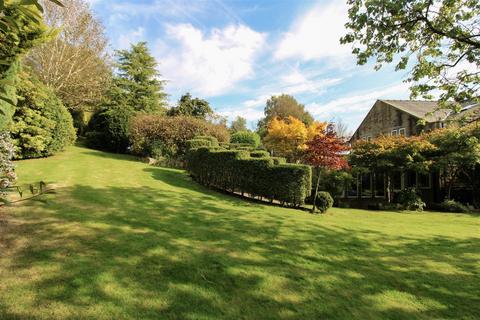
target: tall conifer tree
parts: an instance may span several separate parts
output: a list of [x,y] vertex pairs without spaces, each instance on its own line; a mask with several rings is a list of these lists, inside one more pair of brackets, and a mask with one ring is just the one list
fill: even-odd
[[122,98],[119,104],[128,106],[137,111],[149,113],[163,113],[165,109],[167,95],[164,91],[164,81],[159,79],[160,75],[156,68],[157,64],[154,57],[151,55],[145,42],[140,42],[131,46],[130,50],[120,50],[116,52],[118,74],[114,80],[114,85],[115,99]]

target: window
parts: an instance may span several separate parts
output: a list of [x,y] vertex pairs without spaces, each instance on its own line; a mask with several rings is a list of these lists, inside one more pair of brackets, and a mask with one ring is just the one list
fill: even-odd
[[355,197],[355,199],[358,195],[358,177],[355,177],[355,179],[351,179],[353,180],[348,184],[347,189],[347,197]]
[[402,136],[406,136],[406,130],[405,128],[401,128],[399,129],[398,130],[398,135]]
[[415,171],[408,171],[405,173],[404,180],[405,187],[409,188],[418,186],[417,185],[417,175]]
[[397,130],[395,129],[391,131],[391,136],[397,136]]
[[398,191],[402,190],[402,173],[399,171],[393,171],[391,177],[391,183],[394,191]]
[[439,122],[439,128],[445,128],[446,126],[444,122]]
[[372,175],[371,173],[361,174],[361,189],[362,193],[361,196],[364,197],[370,197],[372,196],[371,179]]
[[384,191],[385,186],[384,182],[384,174],[382,173],[375,173],[374,179],[375,181],[375,185],[374,183],[375,189],[375,196],[378,197],[383,197],[385,196]]
[[430,189],[431,187],[431,183],[430,174],[428,173],[424,174],[422,173],[418,173],[417,177],[418,185],[420,188],[425,189]]

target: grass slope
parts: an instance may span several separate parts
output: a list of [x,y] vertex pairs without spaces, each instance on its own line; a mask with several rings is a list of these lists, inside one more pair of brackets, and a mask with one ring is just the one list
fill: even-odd
[[192,182],[183,171],[151,167],[126,156],[115,155],[75,147],[55,157],[18,163],[18,173],[25,183],[45,179],[57,185],[57,194],[46,197],[44,201],[27,202],[0,214],[0,281],[0,319],[353,319],[480,319],[480,218],[473,216],[456,214],[371,212],[359,210],[335,209],[325,216],[315,216],[299,211],[251,203],[210,191]]

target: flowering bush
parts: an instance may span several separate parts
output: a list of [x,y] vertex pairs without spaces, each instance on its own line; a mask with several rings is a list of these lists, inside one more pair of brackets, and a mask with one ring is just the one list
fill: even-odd
[[8,132],[0,132],[0,202],[4,202],[6,201],[5,197],[7,192],[10,187],[12,187],[16,179],[16,175],[14,171],[14,166],[12,160],[14,153],[14,145],[13,145]]

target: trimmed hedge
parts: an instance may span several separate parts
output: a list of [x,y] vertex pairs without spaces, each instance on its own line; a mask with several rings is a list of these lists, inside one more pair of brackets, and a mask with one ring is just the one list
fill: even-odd
[[256,133],[251,131],[245,130],[243,131],[239,131],[235,133],[231,136],[231,142],[233,143],[246,144],[254,148],[258,147],[260,144],[261,139],[259,135]]
[[255,158],[266,158],[270,157],[270,156],[269,152],[262,150],[256,150],[251,152],[250,153],[250,157]]
[[275,165],[273,159],[268,157],[260,158],[253,158],[247,150],[222,150],[203,147],[187,152],[187,169],[195,180],[204,185],[219,188],[225,191],[246,193],[254,197],[263,197],[272,200],[276,200],[282,203],[297,206],[304,204],[304,200],[311,193],[311,167],[306,165],[290,164]]
[[201,147],[210,147],[212,146],[212,142],[210,140],[202,139],[196,139],[198,138],[186,141],[186,144],[187,150],[192,150],[197,149]]
[[271,158],[273,161],[275,165],[284,164],[286,164],[287,163],[286,158],[282,157],[271,157]]
[[215,147],[219,146],[219,142],[218,139],[212,136],[203,135],[201,136],[197,136],[192,140],[206,140],[210,142],[210,146]]

